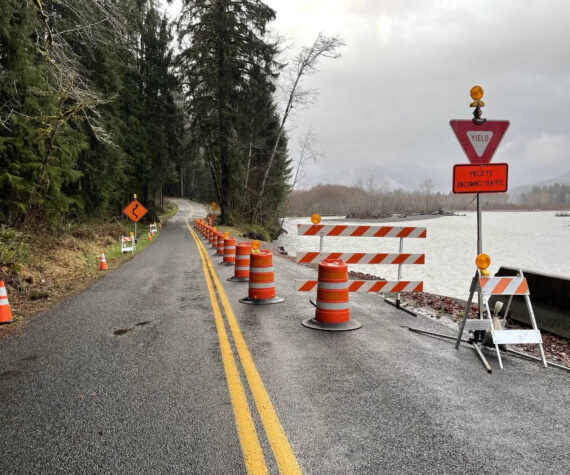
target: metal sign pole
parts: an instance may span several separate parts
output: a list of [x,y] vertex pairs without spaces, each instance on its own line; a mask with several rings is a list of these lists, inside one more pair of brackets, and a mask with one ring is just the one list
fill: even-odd
[[[481,198],[479,193],[477,193],[477,255],[483,254],[482,253],[482,213]],[[478,295],[478,318],[483,320],[482,307],[482,303],[483,298],[481,290],[479,288]]]

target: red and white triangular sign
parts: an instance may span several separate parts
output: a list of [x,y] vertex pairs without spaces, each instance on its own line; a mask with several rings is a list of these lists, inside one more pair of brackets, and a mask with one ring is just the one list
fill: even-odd
[[509,121],[494,121],[488,120],[479,126],[471,120],[451,120],[450,124],[468,159],[472,163],[480,164],[490,162],[502,138],[510,123]]

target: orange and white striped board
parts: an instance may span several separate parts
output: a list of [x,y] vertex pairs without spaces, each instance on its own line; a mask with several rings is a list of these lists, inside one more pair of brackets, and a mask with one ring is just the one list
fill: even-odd
[[309,236],[339,236],[362,237],[383,237],[406,238],[426,238],[427,232],[425,227],[404,227],[382,226],[352,225],[336,225],[332,224],[322,225],[298,224],[298,235]]
[[[400,281],[370,280],[350,280],[346,283],[342,283],[342,285],[348,285],[348,292],[379,292],[388,293],[411,292],[423,292],[423,281]],[[318,280],[303,280],[297,279],[295,282],[296,291],[305,292],[311,291],[317,287]]]
[[530,295],[527,282],[525,277],[479,277],[479,285],[483,295]]
[[122,236],[121,239],[121,254],[125,253],[126,252],[130,252],[134,253],[135,249],[135,241],[134,237],[128,236]]
[[381,253],[347,253],[333,252],[329,253],[325,252],[299,252],[296,257],[298,263],[317,263],[321,262],[325,259],[340,259],[347,264],[425,264],[425,254],[419,254],[397,253],[393,254]]

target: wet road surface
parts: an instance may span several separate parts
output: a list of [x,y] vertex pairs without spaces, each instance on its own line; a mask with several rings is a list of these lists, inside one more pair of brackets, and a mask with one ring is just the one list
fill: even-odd
[[[455,351],[453,343],[409,332],[407,326],[454,334],[433,320],[417,318],[395,309],[375,295],[351,295],[352,317],[364,324],[360,330],[345,332],[321,332],[303,327],[300,322],[315,315],[307,294],[294,292],[294,279],[315,277],[315,271],[275,256],[274,261],[277,293],[286,302],[267,306],[250,306],[237,302],[247,295],[247,283],[227,282],[234,269],[218,264],[222,260],[205,247],[231,310],[224,309],[224,298],[219,292],[215,298],[221,313],[216,317],[204,271],[208,266],[186,224],[186,217],[205,215],[203,207],[176,199],[180,210],[148,249],[80,294],[30,322],[24,335],[0,340],[0,437],[3,442],[0,463],[1,473],[243,473],[255,466],[256,443],[261,450],[259,464],[271,473],[300,471],[310,473],[567,473],[570,460],[570,373],[505,355],[503,372],[491,352],[486,355],[495,371],[489,376],[468,346]],[[238,372],[231,376],[231,360]],[[239,402],[240,386],[245,400]]]

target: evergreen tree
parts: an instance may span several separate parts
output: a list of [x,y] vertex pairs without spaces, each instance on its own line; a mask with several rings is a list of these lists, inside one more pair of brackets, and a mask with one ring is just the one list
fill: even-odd
[[[218,199],[221,205],[222,221],[231,224],[235,219],[241,201],[244,182],[251,183],[252,159],[254,147],[260,144],[252,132],[254,124],[260,116],[267,117],[272,89],[268,87],[277,65],[274,59],[277,52],[276,45],[266,39],[266,24],[275,18],[275,12],[260,0],[185,0],[180,32],[183,49],[180,55],[181,73],[185,89],[190,128],[194,141],[199,144],[210,170]],[[266,82],[261,93],[251,86],[256,82]],[[261,94],[267,94],[263,100],[258,101]]]

